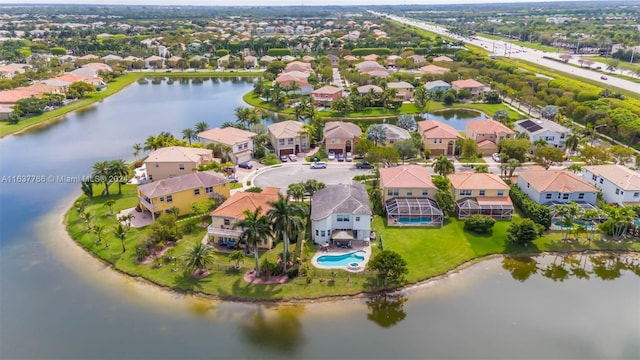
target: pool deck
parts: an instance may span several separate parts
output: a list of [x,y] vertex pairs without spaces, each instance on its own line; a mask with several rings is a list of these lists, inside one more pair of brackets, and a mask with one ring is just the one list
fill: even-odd
[[[325,250],[319,249],[313,257],[311,261],[313,266],[320,269],[333,269],[344,270],[350,272],[360,272],[364,271],[367,264],[370,258],[372,250],[371,249],[371,244],[364,246],[354,246],[351,248],[342,248],[330,247]],[[354,268],[347,266],[325,266],[318,263],[317,260],[320,256],[331,255],[342,255],[350,253],[356,252],[359,251],[364,251],[364,259],[360,265],[360,266]]]

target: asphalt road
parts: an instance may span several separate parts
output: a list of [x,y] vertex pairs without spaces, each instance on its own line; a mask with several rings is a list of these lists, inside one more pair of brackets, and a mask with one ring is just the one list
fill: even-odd
[[283,194],[290,184],[301,182],[311,179],[315,179],[328,185],[343,183],[348,183],[354,176],[358,175],[371,174],[371,170],[360,169],[356,169],[354,163],[346,163],[328,162],[327,169],[310,169],[309,164],[297,163],[289,163],[279,167],[258,170],[253,177],[252,184],[260,188],[271,187],[279,187]]
[[[611,76],[607,76],[607,80],[600,79],[603,73],[585,68],[577,68],[573,66],[544,58],[544,56],[553,57],[558,57],[558,54],[545,52],[512,44],[501,40],[493,40],[476,36],[472,39],[452,34],[445,28],[410,19],[379,13],[375,13],[379,15],[385,16],[402,23],[443,35],[481,47],[500,56],[506,56],[521,59],[555,70],[575,75],[601,83],[603,88],[609,86],[613,86],[640,94],[640,84]],[[602,66],[606,69],[606,65],[601,64],[599,65],[595,64],[592,66]]]

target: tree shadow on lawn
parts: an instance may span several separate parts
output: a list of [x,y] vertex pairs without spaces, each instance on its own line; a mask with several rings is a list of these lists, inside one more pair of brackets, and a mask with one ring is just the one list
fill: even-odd
[[190,272],[183,272],[182,274],[175,277],[173,283],[173,287],[183,290],[190,291],[202,291],[203,285],[211,282],[210,276],[215,276],[215,271],[206,277],[202,279],[198,279],[194,278]]
[[541,251],[539,247],[534,243],[530,243],[526,245],[506,243],[505,246],[503,254],[517,254],[536,253],[540,253]]

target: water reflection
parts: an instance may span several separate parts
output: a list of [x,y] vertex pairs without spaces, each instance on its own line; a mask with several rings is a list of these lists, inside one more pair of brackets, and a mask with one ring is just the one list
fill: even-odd
[[406,318],[406,313],[404,310],[404,304],[407,300],[407,298],[399,294],[393,295],[387,295],[385,294],[372,297],[367,300],[367,307],[369,311],[367,315],[367,319],[375,323],[380,327],[387,328],[394,326]]
[[632,272],[640,277],[640,259],[628,255],[618,254],[600,254],[596,255],[578,254],[560,254],[562,255],[546,256],[540,258],[511,256],[502,258],[502,268],[510,272],[512,277],[516,280],[523,282],[535,274],[539,274],[556,282],[561,282],[573,278],[587,280],[594,277],[604,280],[614,280],[622,276],[625,271]]
[[250,320],[239,326],[242,336],[251,344],[284,354],[289,355],[294,354],[299,351],[306,341],[302,325],[300,318],[304,311],[304,306],[283,306],[271,311],[267,311],[263,305],[257,307],[254,313],[250,316]]

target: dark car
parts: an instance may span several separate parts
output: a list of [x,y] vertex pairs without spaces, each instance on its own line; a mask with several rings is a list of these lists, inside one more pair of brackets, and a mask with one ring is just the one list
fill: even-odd
[[238,164],[238,167],[245,169],[252,169],[253,165],[251,163],[247,162],[243,162],[243,163]]
[[604,76],[599,77],[603,80],[606,80],[609,79],[605,76]]
[[340,162],[344,162],[345,158],[343,154],[341,153],[340,152],[337,156],[337,160]]
[[359,169],[371,169],[372,167],[372,165],[368,162],[360,162],[356,163],[355,167]]

